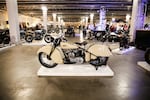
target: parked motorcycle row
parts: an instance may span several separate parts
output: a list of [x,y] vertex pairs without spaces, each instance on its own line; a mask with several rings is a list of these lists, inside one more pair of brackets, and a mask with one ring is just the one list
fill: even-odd
[[42,40],[45,33],[46,33],[44,29],[32,30],[31,29],[24,31],[25,30],[20,30],[20,37],[21,39],[25,39],[27,43],[28,42],[29,43],[33,41],[34,40]]

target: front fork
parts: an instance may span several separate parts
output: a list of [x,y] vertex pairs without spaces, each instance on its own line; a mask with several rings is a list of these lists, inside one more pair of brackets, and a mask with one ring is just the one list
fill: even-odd
[[52,54],[56,47],[53,43],[52,45],[52,48],[49,54],[48,56],[47,54],[47,57],[50,61],[51,59],[51,54]]

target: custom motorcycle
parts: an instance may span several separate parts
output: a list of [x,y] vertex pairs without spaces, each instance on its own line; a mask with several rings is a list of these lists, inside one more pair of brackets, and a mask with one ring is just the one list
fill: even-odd
[[40,62],[44,67],[51,68],[55,67],[58,64],[78,64],[89,63],[94,66],[95,66],[96,70],[97,70],[99,66],[106,65],[108,60],[109,56],[113,55],[112,54],[110,50],[106,45],[102,45],[93,43],[89,43],[85,42],[86,41],[79,43],[81,42],[77,42],[73,44],[72,44],[68,42],[62,42],[62,39],[60,38],[55,38],[51,44],[49,45],[44,46],[38,50],[37,54]]

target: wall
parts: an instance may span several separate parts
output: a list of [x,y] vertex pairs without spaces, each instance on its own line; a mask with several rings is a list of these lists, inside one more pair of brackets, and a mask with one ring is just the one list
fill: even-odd
[[9,27],[6,21],[8,21],[8,19],[7,12],[5,11],[1,11],[0,14],[0,29],[9,28]]
[[[42,24],[42,22],[41,19],[38,18],[27,16],[26,15],[19,14],[19,21],[20,23],[26,23],[26,24],[28,27],[34,27],[36,24],[41,23]],[[27,24],[28,23],[28,24]]]
[[[28,22],[29,24],[30,25],[26,25],[30,27],[37,25],[35,24],[41,23],[42,25],[42,23],[41,19],[33,17],[27,16],[20,14],[19,15],[19,22],[22,23],[23,22],[27,24]],[[0,29],[9,28],[9,24],[7,23],[8,19],[7,11],[0,11]]]

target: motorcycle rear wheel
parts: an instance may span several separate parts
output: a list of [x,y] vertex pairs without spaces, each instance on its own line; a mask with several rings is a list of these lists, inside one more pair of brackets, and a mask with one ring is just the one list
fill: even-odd
[[48,68],[52,68],[56,66],[58,64],[54,62],[54,60],[53,62],[51,58],[49,58],[47,54],[43,52],[40,52],[38,56],[40,62],[44,67]]
[[145,53],[145,60],[149,65],[150,63],[150,48],[148,48]]

